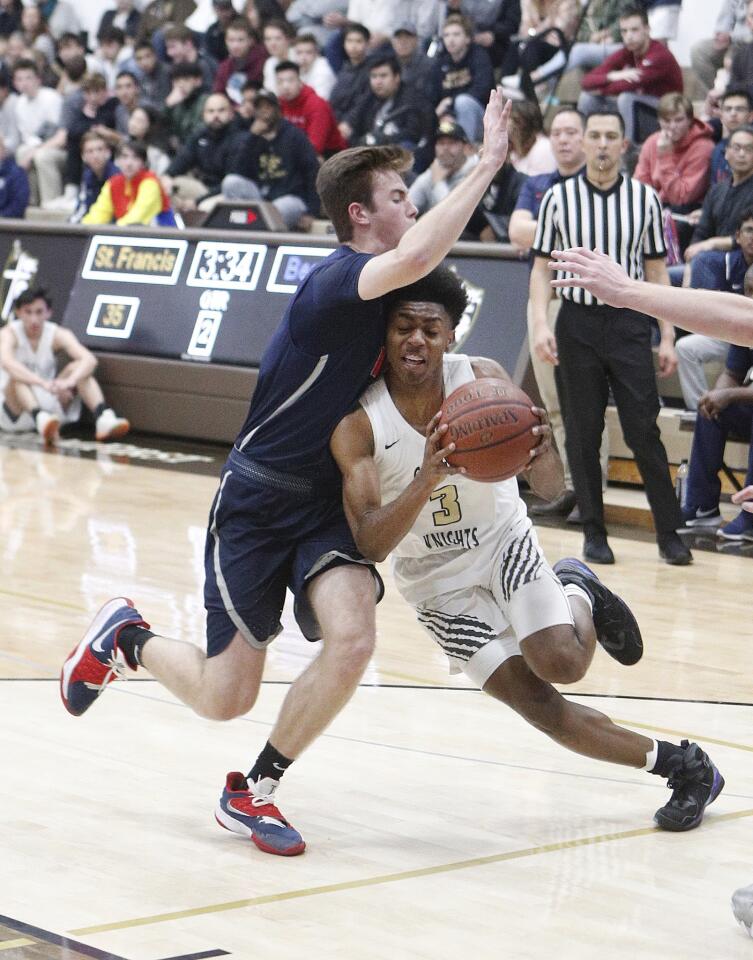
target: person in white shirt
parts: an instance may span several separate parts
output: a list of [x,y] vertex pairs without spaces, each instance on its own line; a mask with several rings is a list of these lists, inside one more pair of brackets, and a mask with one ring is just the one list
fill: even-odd
[[320,51],[315,37],[311,34],[301,34],[295,38],[292,45],[295,55],[294,59],[300,67],[300,75],[303,82],[314,89],[317,94],[327,101],[336,81],[336,76],[326,58],[320,55]]
[[12,91],[10,77],[6,71],[0,69],[0,134],[8,152],[15,154],[20,142],[20,136],[18,127],[17,108],[18,95]]
[[294,33],[292,27],[285,21],[278,19],[271,19],[265,24],[263,32],[263,43],[269,55],[263,65],[263,88],[277,95],[277,82],[275,69],[278,63],[289,60],[295,61],[294,51],[290,48]]
[[33,60],[19,60],[13,71],[13,83],[19,95],[15,105],[20,142],[16,152],[16,161],[31,174],[32,202],[50,202],[61,190],[53,186],[42,188],[49,178],[39,177],[36,168],[37,163],[44,165],[51,151],[62,152],[56,136],[60,126],[63,97],[55,90],[42,86],[39,69]]
[[[674,832],[690,830],[701,824],[705,809],[722,791],[725,782],[705,752],[696,743],[658,741],[615,724],[605,715],[561,696],[553,682],[573,683],[586,673],[597,642],[622,665],[637,663],[643,652],[640,630],[627,604],[607,588],[586,565],[571,557],[548,566],[514,479],[479,484],[448,462],[456,448],[438,410],[457,388],[473,399],[479,378],[494,378],[500,398],[515,386],[497,361],[452,352],[454,329],[467,308],[467,293],[453,271],[441,266],[421,280],[387,295],[384,310],[387,321],[384,374],[362,393],[358,407],[340,420],[329,445],[342,475],[344,512],[359,550],[367,559],[381,561],[391,552],[394,582],[404,599],[415,609],[418,620],[447,656],[451,672],[461,672],[487,695],[504,703],[558,743],[582,755],[643,770],[670,781],[674,793],[653,817],[660,828]],[[525,470],[527,480],[545,496],[556,496],[563,480],[562,465],[548,442],[549,429],[543,421],[535,429],[545,441],[533,450]]]

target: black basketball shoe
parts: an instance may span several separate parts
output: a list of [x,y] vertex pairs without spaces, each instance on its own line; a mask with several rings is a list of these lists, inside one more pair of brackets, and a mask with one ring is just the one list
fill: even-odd
[[593,609],[593,620],[598,640],[607,653],[623,665],[632,665],[638,662],[644,653],[640,629],[636,620],[626,603],[609,589],[588,566],[576,558],[570,557],[558,561],[552,568],[563,585],[574,584],[586,591],[592,601]]
[[656,811],[654,819],[658,826],[663,829],[676,832],[686,831],[696,827],[701,823],[706,807],[713,802],[723,789],[725,781],[708,756],[698,744],[683,740],[680,745],[684,749],[676,755],[676,763],[668,778],[668,785],[674,791],[667,804]]

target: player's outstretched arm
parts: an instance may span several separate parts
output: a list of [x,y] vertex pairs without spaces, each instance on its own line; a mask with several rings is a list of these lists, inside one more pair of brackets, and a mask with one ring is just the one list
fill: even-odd
[[451,191],[448,196],[428,212],[404,234],[395,249],[375,257],[366,264],[360,274],[358,290],[360,298],[367,300],[376,298],[424,277],[444,259],[465,228],[471,216],[486,192],[495,174],[505,161],[508,148],[508,126],[512,101],[504,102],[501,92],[493,89],[484,115],[484,138],[480,161],[467,177]]
[[444,438],[447,428],[438,426],[439,414],[434,417],[428,427],[423,464],[411,482],[395,500],[382,506],[380,482],[374,458],[373,435],[369,419],[361,408],[344,418],[335,430],[330,441],[330,448],[343,477],[343,501],[345,513],[357,546],[365,557],[374,561],[382,561],[409,532],[437,483],[446,476],[464,472],[447,464],[444,458],[455,449],[453,444],[444,447]]
[[550,281],[553,287],[581,287],[588,290],[605,303],[618,307],[628,307],[689,331],[721,339],[743,346],[753,347],[753,304],[749,298],[727,293],[694,289],[675,288],[630,279],[622,268],[607,256],[584,248],[574,248],[563,251],[553,251],[550,269],[564,271],[574,276]]

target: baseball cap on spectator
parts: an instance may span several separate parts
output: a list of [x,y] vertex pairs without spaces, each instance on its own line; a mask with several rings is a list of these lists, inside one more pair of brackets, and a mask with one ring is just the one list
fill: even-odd
[[397,25],[393,32],[393,37],[401,33],[405,33],[413,36],[417,36],[417,30],[413,23],[409,21],[403,21]]
[[439,125],[437,130],[435,139],[445,137],[468,143],[468,138],[464,130],[459,124],[452,120],[444,119]]
[[277,96],[273,92],[261,87],[257,92],[254,98],[254,104],[255,104],[263,100],[275,106],[279,106],[279,101]]

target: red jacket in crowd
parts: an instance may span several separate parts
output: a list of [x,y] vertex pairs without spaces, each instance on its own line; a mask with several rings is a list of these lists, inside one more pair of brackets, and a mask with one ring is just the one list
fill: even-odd
[[[624,47],[610,55],[602,64],[589,72],[582,79],[581,84],[584,91],[605,96],[616,96],[624,92],[660,97],[666,93],[683,91],[683,78],[680,66],[668,48],[656,40],[651,40],[648,48],[643,56],[637,57]],[[641,76],[638,81],[619,80],[611,82],[606,79],[609,72],[638,67]]]
[[344,149],[350,146],[338,129],[336,117],[328,101],[318,96],[312,88],[304,84],[299,95],[292,100],[279,99],[283,117],[304,131],[318,155],[323,155]]
[[[263,81],[263,67],[268,55],[265,47],[261,44],[255,44],[249,51],[243,61],[236,61],[232,56],[224,60],[218,66],[213,85],[213,92],[220,93],[226,93],[230,78],[237,74],[244,74],[247,81],[253,82],[261,86]],[[238,85],[237,96],[230,98],[236,103],[240,102],[240,85]]]
[[690,129],[682,141],[665,151],[659,151],[658,147],[661,131],[651,134],[642,146],[634,176],[639,180],[655,189],[662,203],[673,207],[694,204],[700,205],[709,186],[710,160],[714,147],[711,128],[697,118],[692,121]]

